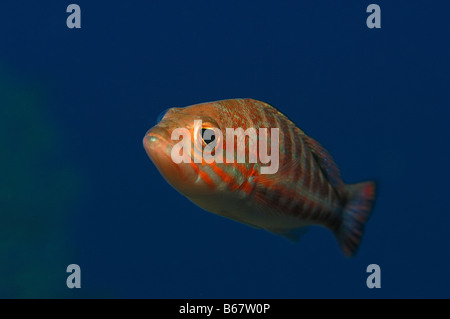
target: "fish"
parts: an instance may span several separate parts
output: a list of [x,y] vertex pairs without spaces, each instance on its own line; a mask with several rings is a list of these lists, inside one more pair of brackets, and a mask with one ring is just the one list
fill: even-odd
[[[267,103],[253,99],[241,98],[202,103],[184,107],[169,108],[159,122],[146,133],[143,139],[143,145],[147,154],[165,180],[180,193],[204,210],[256,228],[282,236],[297,243],[312,225],[324,227],[334,234],[340,248],[345,256],[352,257],[358,251],[366,224],[371,215],[376,193],[376,182],[371,180],[352,184],[344,184],[338,167],[328,151],[298,127],[285,115]],[[258,143],[266,142],[277,147],[270,149],[271,162],[277,161],[274,172],[262,173],[269,165],[262,155],[261,143],[259,149],[249,135],[242,138],[236,135],[229,139],[224,137],[230,128],[243,130],[254,129]],[[223,155],[227,160],[210,161],[199,157],[208,147],[212,155]],[[244,157],[238,158],[238,147],[249,150]],[[251,150],[261,153],[251,160]],[[182,129],[185,135],[174,134]],[[182,157],[174,161],[174,154]],[[263,134],[265,128],[270,134]]]

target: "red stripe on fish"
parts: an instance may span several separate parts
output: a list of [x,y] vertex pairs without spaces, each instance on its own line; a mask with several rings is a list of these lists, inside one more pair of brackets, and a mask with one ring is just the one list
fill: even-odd
[[199,169],[197,165],[191,161],[190,164],[191,166],[205,183],[206,184],[207,184],[210,189],[214,189],[215,187],[215,185],[213,181],[209,176],[207,173],[200,169]]

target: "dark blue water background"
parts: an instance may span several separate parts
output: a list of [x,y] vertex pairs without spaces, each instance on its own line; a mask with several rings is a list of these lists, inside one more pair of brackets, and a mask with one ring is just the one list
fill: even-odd
[[[0,269],[0,297],[253,298],[390,298],[449,297],[450,276],[448,183],[450,98],[450,32],[447,2],[403,1],[380,1],[382,29],[367,29],[366,22],[368,1],[226,1],[77,1],[82,10],[82,29],[66,28],[67,1],[27,2],[3,1],[0,6],[1,168],[2,173],[0,211],[1,264]],[[176,192],[161,177],[142,148],[142,138],[161,112],[169,107],[237,97],[248,97],[268,102],[290,117],[297,125],[327,148],[338,164],[345,182],[352,183],[374,178],[380,183],[377,203],[356,258],[345,259],[330,231],[313,228],[298,244],[203,211]],[[66,286],[66,266],[75,262],[82,270],[82,289],[69,290]],[[366,267],[373,262],[381,267],[381,289],[366,288]]]

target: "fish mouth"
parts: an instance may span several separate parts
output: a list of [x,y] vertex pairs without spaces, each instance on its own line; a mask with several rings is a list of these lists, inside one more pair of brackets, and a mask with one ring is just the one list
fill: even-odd
[[143,145],[149,157],[165,180],[179,192],[185,196],[189,197],[193,195],[197,195],[204,192],[205,186],[199,176],[199,167],[192,161],[192,157],[186,154],[183,155],[183,160],[180,162],[175,162],[172,158],[172,150],[175,144],[180,142],[174,142],[171,138],[170,128],[163,120],[160,124],[150,129],[146,134],[143,140]]
[[156,126],[147,132],[143,140],[143,145],[148,155],[157,168],[161,171],[161,169],[165,171],[167,166],[172,166],[170,167],[176,169],[177,165],[173,162],[170,155],[172,147],[172,143],[170,139],[168,139],[169,134],[166,130],[160,127]]
[[185,167],[187,164],[182,163],[178,164],[172,160],[171,153],[173,145],[173,141],[169,138],[170,136],[169,132],[164,128],[156,126],[147,132],[143,140],[143,145],[149,157],[165,180],[173,187],[183,193],[187,191],[187,179],[192,178],[190,168]]

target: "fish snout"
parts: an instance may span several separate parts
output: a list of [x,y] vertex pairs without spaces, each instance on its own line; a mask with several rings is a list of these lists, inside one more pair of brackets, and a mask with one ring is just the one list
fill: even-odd
[[180,191],[184,191],[185,183],[192,178],[192,173],[189,164],[179,163],[174,162],[171,156],[172,148],[174,143],[171,139],[171,136],[166,128],[157,125],[147,132],[143,140],[144,147],[149,157],[163,177],[165,178],[167,182]]
[[144,147],[149,157],[165,180],[173,187],[186,196],[189,196],[203,191],[205,187],[198,175],[199,170],[197,164],[193,164],[188,156],[186,163],[184,160],[181,162],[175,162],[172,158],[172,149],[175,143],[179,141],[172,141],[171,136],[166,128],[159,125],[157,125],[147,132],[143,140]]
[[170,136],[167,130],[160,126],[155,126],[148,131],[145,136],[143,140],[143,144],[146,151],[150,158],[157,164],[155,161],[158,157],[167,155],[167,151],[170,146]]

